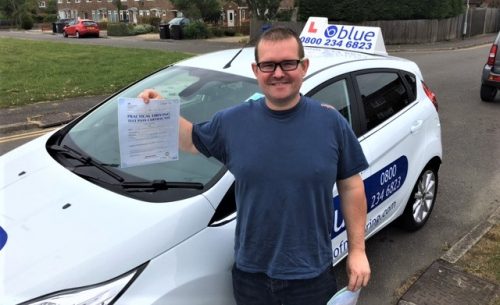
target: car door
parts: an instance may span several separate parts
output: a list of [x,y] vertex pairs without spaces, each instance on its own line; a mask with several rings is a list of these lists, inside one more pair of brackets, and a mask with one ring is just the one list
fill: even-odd
[[360,140],[364,149],[369,151],[370,176],[364,181],[368,207],[368,215],[366,231],[368,237],[385,226],[401,214],[415,183],[417,177],[421,170],[422,159],[420,155],[419,145],[425,142],[425,133],[426,107],[420,107],[413,90],[407,79],[411,79],[412,74],[395,69],[367,69],[352,74],[353,85],[356,93],[360,111],[360,121],[362,133]]
[[[358,105],[355,101],[356,98],[352,84],[351,78],[349,74],[344,74],[328,80],[328,76],[335,75],[332,71],[328,70],[313,77],[312,82],[320,84],[308,92],[307,95],[324,104],[334,107],[351,125],[356,135],[360,134],[359,113]],[[336,186],[333,188],[333,197],[332,202],[334,209],[333,221],[333,226],[331,234],[332,241],[333,257],[334,264],[340,261],[347,253],[347,235],[345,229],[345,222],[340,209],[340,200]],[[367,179],[371,173],[369,168],[361,173],[362,179]],[[370,160],[366,147],[361,143],[365,156]]]
[[66,33],[69,35],[75,35],[75,30],[77,21],[76,20],[72,20],[68,25],[66,29]]

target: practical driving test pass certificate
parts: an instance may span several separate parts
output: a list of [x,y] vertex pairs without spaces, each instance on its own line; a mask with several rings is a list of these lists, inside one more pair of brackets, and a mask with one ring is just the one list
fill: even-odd
[[120,156],[121,160],[120,165],[123,168],[147,164],[178,160],[179,156],[179,128],[180,102],[178,98],[170,99],[151,100],[147,105],[141,98],[118,98],[118,123]]

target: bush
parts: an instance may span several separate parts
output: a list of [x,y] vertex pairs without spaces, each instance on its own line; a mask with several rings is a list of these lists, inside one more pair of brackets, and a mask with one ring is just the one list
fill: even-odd
[[154,30],[158,30],[161,19],[160,17],[147,16],[143,16],[139,18],[139,23],[142,24],[147,24],[153,26]]
[[209,36],[221,37],[224,36],[224,30],[222,28],[218,27],[213,27],[209,28]]
[[227,36],[235,36],[236,33],[234,29],[228,29],[230,28],[224,30],[224,35]]
[[420,19],[441,19],[448,18],[460,15],[463,11],[463,0],[423,0],[419,1],[411,0],[336,0],[333,4],[328,0],[309,0],[306,5],[303,0],[299,4],[299,20],[306,21],[309,16],[324,16],[336,21],[357,22],[376,20],[397,20]]
[[99,25],[100,30],[107,30],[108,22],[106,21],[100,21],[102,22],[98,22],[98,27]]
[[120,23],[108,23],[107,30],[108,37],[109,36],[134,36],[133,29],[134,28],[132,24]]
[[43,22],[48,23],[52,23],[57,21],[57,15],[55,14],[48,14],[43,18]]
[[153,26],[149,24],[138,24],[140,25],[136,25],[133,27],[133,31],[132,31],[134,35],[146,34],[147,33],[152,32],[153,28]]
[[34,22],[32,17],[31,14],[25,13],[21,16],[21,28],[27,30],[32,29],[33,27]]
[[194,21],[184,27],[183,30],[184,37],[190,39],[203,39],[208,38],[209,34],[207,27],[203,22],[199,21]]

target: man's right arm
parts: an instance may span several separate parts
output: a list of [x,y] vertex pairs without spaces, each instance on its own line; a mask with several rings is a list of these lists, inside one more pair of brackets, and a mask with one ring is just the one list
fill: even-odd
[[195,153],[199,153],[192,141],[193,124],[181,116],[179,119],[179,145],[181,150],[195,154]]
[[[193,124],[181,116],[179,119],[179,146],[182,151],[193,153],[198,153],[198,151],[193,143],[192,138]],[[139,94],[139,98],[142,98],[147,105],[151,100],[156,99],[162,99],[161,95],[156,91],[151,89],[147,89]]]

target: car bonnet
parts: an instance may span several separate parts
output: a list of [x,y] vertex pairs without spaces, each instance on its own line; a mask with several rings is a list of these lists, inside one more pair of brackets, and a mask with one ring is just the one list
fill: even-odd
[[0,229],[3,242],[0,246],[0,272],[2,279],[0,298],[3,304],[14,304],[56,291],[99,283],[115,277],[142,264],[164,252],[205,228],[214,212],[207,200],[201,195],[180,201],[165,203],[148,203],[125,197],[106,190],[77,176],[52,159],[45,150],[47,135],[0,157],[0,167],[5,171],[0,183],[0,195],[2,199],[0,214]]

